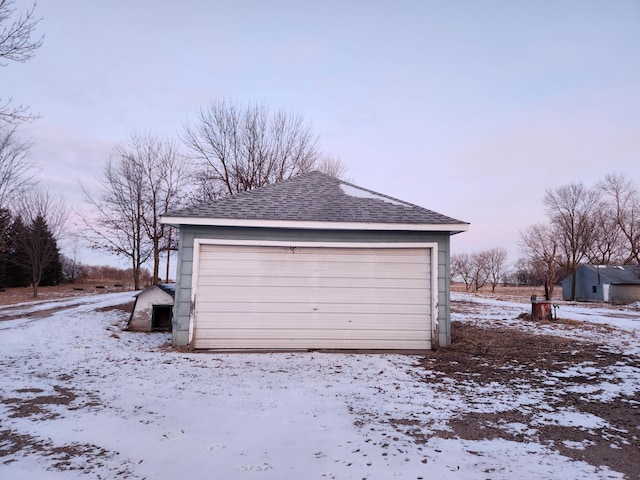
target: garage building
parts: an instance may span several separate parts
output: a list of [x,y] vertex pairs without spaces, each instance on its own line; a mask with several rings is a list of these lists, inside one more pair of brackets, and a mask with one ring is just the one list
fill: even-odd
[[172,332],[174,345],[202,349],[296,349],[423,350],[450,344],[449,287],[450,235],[468,230],[468,224],[415,205],[369,190],[318,172],[311,172],[271,185],[165,215],[162,222],[180,227],[180,241]]

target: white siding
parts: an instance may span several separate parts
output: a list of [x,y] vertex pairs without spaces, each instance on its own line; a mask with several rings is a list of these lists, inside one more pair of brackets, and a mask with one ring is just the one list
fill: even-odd
[[617,285],[611,285],[610,292],[610,299],[611,303],[618,304],[627,304],[636,302],[640,300],[640,285],[615,284]]
[[129,324],[129,329],[135,331],[152,331],[152,314],[154,305],[173,305],[174,299],[171,295],[156,286],[153,286],[140,293],[137,297]]
[[196,276],[195,314],[192,326],[193,348],[273,348],[431,349],[432,276],[430,248],[368,248],[211,245],[202,244],[198,256]]

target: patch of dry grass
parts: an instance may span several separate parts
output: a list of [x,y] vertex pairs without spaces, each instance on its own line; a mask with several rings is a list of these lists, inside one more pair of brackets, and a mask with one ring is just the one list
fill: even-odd
[[104,281],[84,284],[65,284],[38,288],[38,297],[33,299],[33,291],[31,287],[8,288],[0,292],[0,305],[9,305],[26,302],[48,300],[52,300],[80,296],[107,293],[123,292],[123,287],[115,287],[120,284],[114,281]]
[[[611,400],[605,403],[568,389],[559,390],[548,382],[550,373],[564,371],[572,367],[587,364],[592,367],[587,374],[562,377],[565,384],[587,384],[596,386],[610,382],[608,370],[623,365],[627,368],[640,369],[640,358],[613,352],[595,343],[583,342],[561,337],[520,331],[516,329],[489,325],[482,326],[461,322],[452,322],[452,347],[427,354],[419,363],[424,369],[437,374],[426,376],[424,380],[445,394],[452,384],[443,384],[442,377],[454,379],[457,385],[475,386],[479,387],[494,383],[515,391],[536,390],[543,392],[549,407],[556,411],[572,410],[598,416],[606,421],[606,426],[587,430],[579,426],[539,425],[527,433],[510,430],[509,424],[533,425],[537,408],[496,412],[467,412],[448,421],[448,429],[436,432],[439,437],[473,440],[501,438],[522,443],[535,442],[549,445],[571,458],[589,463],[597,467],[604,465],[624,473],[627,478],[640,478],[640,465],[637,460],[637,453],[640,449],[640,435],[636,432],[640,421],[640,392]],[[428,441],[419,428],[396,422],[396,429],[414,437],[416,442]],[[581,450],[567,447],[565,441],[583,442],[585,446]],[[583,323],[564,320],[568,328],[584,327]]]

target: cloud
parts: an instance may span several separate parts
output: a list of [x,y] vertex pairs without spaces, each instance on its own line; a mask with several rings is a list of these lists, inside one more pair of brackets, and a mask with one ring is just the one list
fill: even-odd
[[38,178],[43,185],[52,191],[65,197],[70,204],[77,206],[82,205],[82,195],[78,184],[78,180],[90,186],[95,184],[96,180],[109,157],[113,144],[97,138],[76,134],[63,127],[56,127],[42,121],[37,121],[31,124],[23,125],[20,130],[21,137],[30,139],[32,143],[31,156],[43,168]]

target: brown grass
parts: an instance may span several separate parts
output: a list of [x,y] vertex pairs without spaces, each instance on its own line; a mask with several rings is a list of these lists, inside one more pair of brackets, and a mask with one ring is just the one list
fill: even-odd
[[[437,374],[424,377],[424,381],[433,384],[433,388],[446,394],[450,384],[442,384],[443,376],[455,380],[455,385],[487,385],[493,383],[515,391],[533,389],[544,392],[550,406],[555,410],[571,409],[596,415],[607,421],[607,426],[587,431],[579,426],[540,425],[533,434],[510,431],[507,424],[516,423],[531,425],[536,412],[534,407],[527,411],[511,410],[493,413],[468,412],[448,422],[449,429],[437,432],[439,437],[475,440],[499,438],[524,443],[532,441],[552,446],[568,457],[598,466],[605,465],[625,474],[627,478],[640,478],[640,465],[636,459],[640,443],[637,428],[640,418],[640,392],[603,403],[580,393],[573,393],[567,390],[560,393],[546,383],[550,373],[564,370],[573,365],[589,364],[600,372],[576,375],[564,379],[565,383],[599,385],[609,382],[607,370],[624,364],[626,368],[640,369],[640,358],[613,352],[598,344],[578,341],[566,338],[525,332],[512,328],[493,326],[484,327],[462,322],[452,322],[452,344],[450,348],[428,353],[419,363],[423,368]],[[424,442],[428,440],[419,428],[396,422],[395,428],[415,437],[416,442]],[[565,440],[581,442],[589,439],[590,444],[581,450],[565,447]],[[582,328],[567,322],[567,328]],[[617,448],[611,448],[610,443],[617,443]]]
[[[497,298],[508,299],[514,301],[530,301],[532,295],[536,295],[539,299],[544,296],[544,286],[506,286],[498,285],[493,293],[490,285],[486,285],[476,292],[468,292],[465,288],[464,284],[458,283],[451,283],[451,292],[471,293],[475,293],[482,296],[486,295],[490,295]],[[562,299],[562,290],[559,285],[555,287],[552,299],[554,301]]]
[[0,291],[0,305],[9,305],[26,302],[34,301],[51,300],[87,295],[106,293],[122,292],[124,287],[115,287],[116,282],[108,282],[106,281],[101,283],[97,282],[89,284],[67,284],[55,286],[41,287],[38,290],[38,297],[33,299],[33,291],[31,287],[10,288]]

